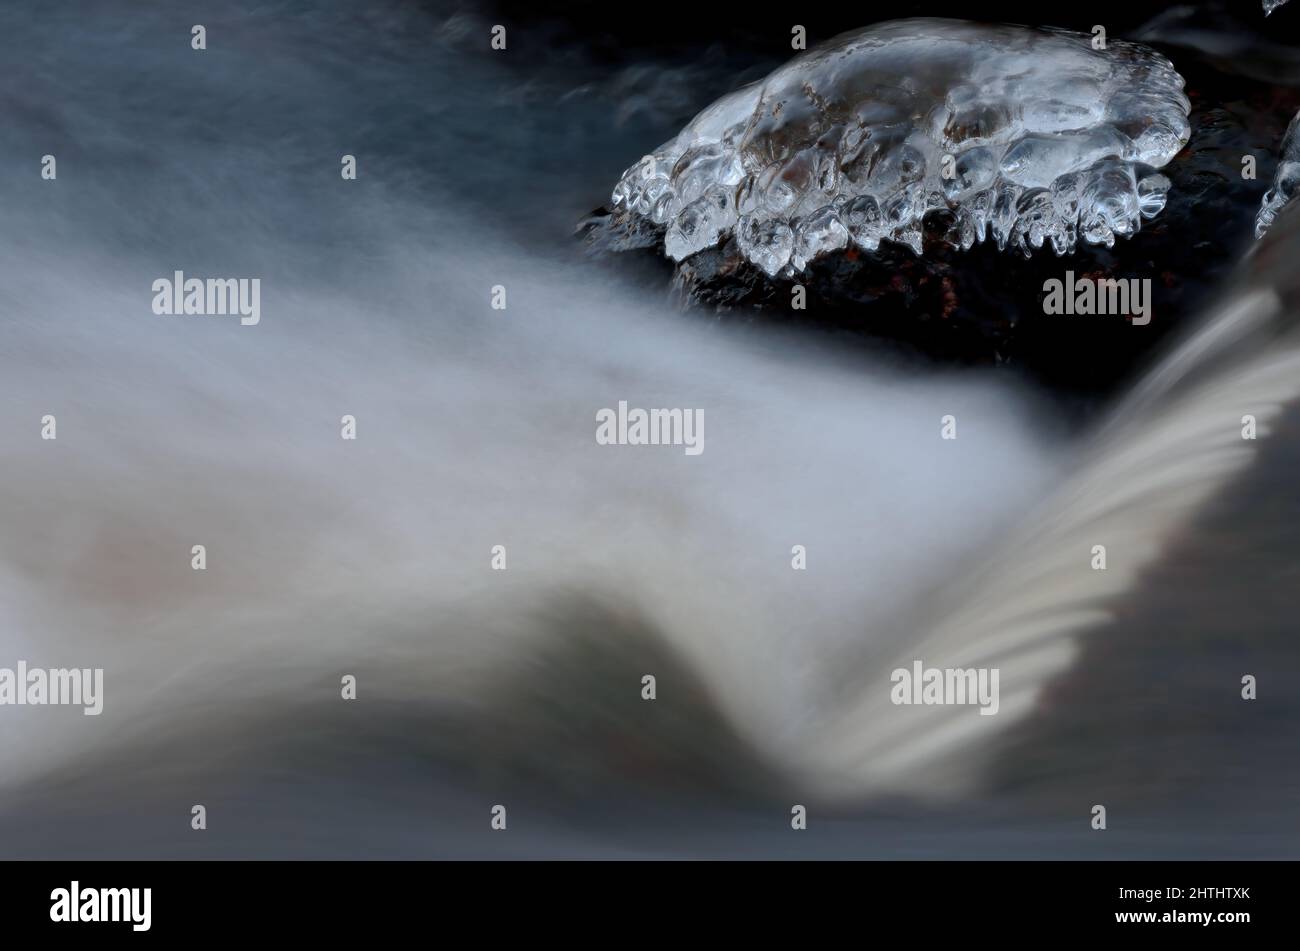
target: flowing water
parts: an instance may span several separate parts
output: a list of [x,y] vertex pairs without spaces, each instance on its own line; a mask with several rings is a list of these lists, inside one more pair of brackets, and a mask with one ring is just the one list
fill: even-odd
[[[300,4],[230,4],[219,12],[107,3],[73,13],[15,4],[0,12],[6,109],[0,198],[3,373],[0,377],[0,665],[104,667],[104,711],[7,706],[0,717],[0,856],[1061,856],[1294,855],[1299,654],[1294,641],[1297,416],[1285,408],[1300,390],[1295,278],[1284,265],[1300,238],[1283,214],[1231,291],[1081,433],[1050,393],[998,370],[954,371],[816,334],[719,323],[674,309],[653,278],[582,257],[570,226],[667,124],[726,89],[705,72],[690,92],[652,61],[611,74],[557,55],[546,71],[523,71],[469,43],[490,24],[462,11],[390,2],[323,14]],[[1002,669],[999,715],[890,705],[889,671],[912,661]],[[596,444],[596,412],[619,404],[702,408],[704,452]],[[261,278],[261,320],[153,314],[151,283],[180,269],[188,276]],[[807,833],[790,833],[791,804],[812,810]],[[1087,827],[1093,803],[1111,811],[1106,836]],[[1107,572],[1087,568],[1092,544],[1110,548]],[[1260,700],[1239,699],[1241,675],[1259,676]],[[1240,439],[1242,414],[1259,418],[1261,440]],[[505,835],[488,827],[493,804],[510,810]],[[190,50],[191,24],[206,23],[208,50]],[[958,417],[959,439],[938,439],[943,415]],[[189,829],[194,803],[208,808],[208,831]],[[340,178],[341,155],[357,156],[358,180]],[[357,701],[340,700],[340,677],[357,677]],[[340,440],[341,416],[356,416],[357,440]],[[57,156],[57,180],[38,177],[45,153]],[[791,571],[793,545],[806,546],[808,570]],[[44,414],[57,417],[57,440],[39,438]],[[654,703],[639,696],[645,673],[658,678]],[[194,544],[207,546],[207,570],[191,570]],[[506,546],[508,570],[490,569],[494,545]]]

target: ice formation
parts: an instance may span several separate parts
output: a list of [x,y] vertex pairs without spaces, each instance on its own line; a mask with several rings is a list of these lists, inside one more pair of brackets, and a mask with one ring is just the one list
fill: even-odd
[[1263,6],[1265,14],[1268,15],[1278,8],[1285,4],[1289,0],[1263,0]]
[[665,253],[679,261],[734,234],[740,252],[769,275],[801,271],[812,258],[852,244],[872,252],[886,239],[922,252],[921,220],[928,211],[947,208],[954,215],[948,241],[964,250],[991,235],[1001,250],[1013,246],[1028,254],[1048,241],[1058,255],[1072,251],[1077,239],[1109,245],[1163,209],[1170,181],[1152,171],[1167,163],[1189,140],[1188,107],[1182,79],[1164,56],[1137,44],[1110,39],[1101,50],[1092,48],[1093,37],[1064,31],[935,19],[893,21],[841,36],[709,106],[672,139],[625,172],[611,196],[615,209],[663,228]]
[[1300,111],[1289,125],[1283,140],[1279,164],[1270,189],[1265,193],[1256,220],[1255,234],[1257,239],[1262,237],[1272,224],[1276,216],[1300,191]]

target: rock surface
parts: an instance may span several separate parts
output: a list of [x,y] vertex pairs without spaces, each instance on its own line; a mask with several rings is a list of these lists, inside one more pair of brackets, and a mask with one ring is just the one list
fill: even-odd
[[[1141,32],[1142,40],[1176,64],[1191,103],[1189,144],[1159,172],[1170,181],[1167,206],[1136,235],[1109,247],[1080,241],[1066,256],[1001,254],[991,242],[962,251],[949,241],[955,219],[951,209],[930,209],[920,223],[921,257],[904,245],[883,241],[873,253],[852,245],[810,260],[802,273],[769,275],[750,260],[734,234],[676,264],[662,255],[666,226],[622,208],[603,208],[582,224],[581,232],[593,253],[629,251],[670,271],[673,291],[682,302],[729,320],[790,322],[897,343],[924,358],[963,363],[1007,363],[1085,394],[1101,392],[1135,368],[1164,334],[1204,307],[1252,242],[1256,213],[1273,172],[1286,123],[1300,106],[1300,88],[1262,77],[1254,59],[1224,57],[1215,48],[1197,46],[1203,33],[1208,43],[1222,37],[1215,29],[1193,30],[1198,22],[1179,18]],[[1061,278],[1067,267],[1077,275],[1152,280],[1154,311],[1152,324],[1138,328],[1119,318],[1060,317],[1043,314],[1044,281]],[[1268,70],[1276,77],[1291,76],[1300,54],[1278,48]],[[791,309],[795,285],[805,288],[806,310]],[[1251,155],[1259,165],[1256,179],[1243,174],[1243,160]]]

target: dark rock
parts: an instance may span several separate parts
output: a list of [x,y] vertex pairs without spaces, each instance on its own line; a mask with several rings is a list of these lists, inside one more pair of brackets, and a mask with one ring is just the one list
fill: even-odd
[[[948,212],[932,212],[925,220],[924,256],[886,242],[873,254],[850,249],[818,259],[798,279],[770,278],[741,258],[733,242],[700,252],[677,264],[660,259],[679,302],[729,320],[796,322],[897,341],[932,358],[963,364],[1010,364],[1063,387],[1086,391],[1106,390],[1143,360],[1162,337],[1201,310],[1253,242],[1253,220],[1271,178],[1285,126],[1300,104],[1300,90],[1263,81],[1213,52],[1151,42],[1173,61],[1185,79],[1192,104],[1190,143],[1162,172],[1172,181],[1167,207],[1132,238],[1118,240],[1112,248],[1082,244],[1072,254],[1058,258],[1045,248],[1028,259],[987,242],[963,253],[938,240],[948,227]],[[1070,270],[1079,276],[1152,280],[1152,323],[1137,328],[1121,317],[1047,315],[1043,311],[1044,283]],[[580,230],[593,253],[628,251],[662,257],[662,230],[639,218],[605,209],[586,220]],[[795,283],[806,288],[806,310],[790,308]],[[1242,178],[1243,156],[1256,156],[1256,179]]]

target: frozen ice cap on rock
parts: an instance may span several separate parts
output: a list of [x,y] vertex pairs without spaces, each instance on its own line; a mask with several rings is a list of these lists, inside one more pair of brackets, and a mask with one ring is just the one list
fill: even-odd
[[851,244],[872,252],[886,239],[922,252],[921,220],[929,210],[946,209],[955,217],[947,241],[964,249],[991,236],[1001,250],[1011,245],[1026,253],[1049,242],[1058,255],[1072,251],[1077,238],[1111,246],[1116,235],[1129,236],[1163,208],[1169,181],[1153,172],[1180,151],[1190,136],[1183,80],[1164,56],[1137,44],[1109,38],[1103,50],[1092,49],[1093,36],[1057,30],[937,19],[908,19],[844,34],[792,60],[763,80],[729,94],[704,110],[675,137],[626,171],[611,195],[614,209],[662,228],[664,251],[678,262],[733,235],[742,254],[770,276]]
[[1300,111],[1289,125],[1284,137],[1278,166],[1271,187],[1265,194],[1256,219],[1255,236],[1261,238],[1272,224],[1276,216],[1300,191]]

